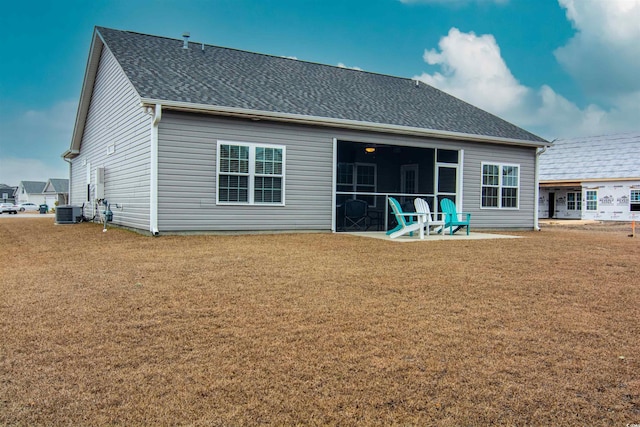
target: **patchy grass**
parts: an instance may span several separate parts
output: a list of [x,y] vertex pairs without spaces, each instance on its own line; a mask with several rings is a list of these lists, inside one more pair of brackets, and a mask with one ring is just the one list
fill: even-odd
[[102,234],[100,224],[54,225],[51,218],[21,218],[0,222],[0,247],[4,248],[0,293],[0,424],[11,425],[329,425],[565,425],[620,426],[640,421],[640,237],[628,238],[630,228],[586,227],[549,227],[540,232],[521,232],[522,239],[424,242],[405,244],[337,234],[316,234],[147,237],[116,228]]

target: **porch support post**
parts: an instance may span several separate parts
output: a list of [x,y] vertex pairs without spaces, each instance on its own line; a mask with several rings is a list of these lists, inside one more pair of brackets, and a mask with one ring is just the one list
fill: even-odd
[[338,143],[337,138],[333,138],[333,144],[332,167],[332,178],[331,201],[331,231],[336,233],[336,199],[337,177],[337,145]]

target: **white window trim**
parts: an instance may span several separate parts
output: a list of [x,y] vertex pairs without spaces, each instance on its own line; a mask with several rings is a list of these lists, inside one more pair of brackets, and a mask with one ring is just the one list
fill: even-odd
[[[480,175],[480,209],[498,210],[520,210],[521,179],[521,164],[504,163],[487,161],[485,162],[481,162]],[[486,187],[496,188],[494,185],[488,186],[483,185],[483,173],[485,165],[498,166],[499,170],[498,195],[498,206],[482,206],[482,189]],[[509,186],[503,186],[503,176],[502,171],[504,166],[509,167],[517,167],[518,172],[517,177],[518,183],[517,187]],[[502,207],[502,192],[503,188],[517,188],[517,192],[516,207]]]
[[[582,197],[582,192],[578,190],[579,191],[571,191],[567,192],[567,210],[570,211],[582,211],[582,206],[583,202]],[[575,195],[575,200],[573,201],[574,205],[574,207],[572,210],[569,206],[570,200],[569,201],[569,197],[570,193]]]
[[[599,203],[598,198],[598,192],[597,190],[587,189],[584,194],[584,198],[583,209],[587,212],[594,212],[598,211],[598,207]],[[588,193],[591,193],[590,192],[595,194],[595,200],[592,200],[592,202],[595,201],[595,208],[593,209],[589,209],[589,202]]]
[[[354,192],[358,192],[357,191],[358,186],[374,187],[374,192],[378,191],[377,190],[377,164],[373,163],[356,162],[354,165],[354,172],[353,176],[354,180],[353,184]],[[358,167],[373,167],[374,175],[374,181],[373,185],[362,184],[358,184]]]
[[[286,146],[280,145],[261,143],[256,143],[222,140],[217,140],[216,163],[216,204],[227,206],[231,205],[240,206],[285,206],[286,170]],[[219,200],[220,166],[220,158],[219,154],[221,145],[226,145],[245,146],[249,148],[249,169],[248,174],[234,174],[237,175],[248,175],[248,202],[228,202]],[[254,198],[255,182],[256,176],[261,177],[280,177],[282,184],[282,193],[281,202],[271,203],[255,202]],[[257,147],[264,148],[280,149],[282,152],[282,174],[256,174],[255,169],[256,154],[255,153]],[[225,176],[227,173],[223,173]]]

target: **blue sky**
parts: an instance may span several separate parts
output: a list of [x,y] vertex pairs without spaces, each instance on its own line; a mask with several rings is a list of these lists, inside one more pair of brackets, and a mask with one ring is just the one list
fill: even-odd
[[188,30],[193,41],[339,66],[354,67],[373,72],[420,79],[548,139],[637,131],[640,127],[640,0],[91,0],[25,0],[3,3],[0,22],[0,184],[17,185],[19,181],[67,177],[69,168],[60,156],[69,146],[93,30],[95,25],[176,38]]

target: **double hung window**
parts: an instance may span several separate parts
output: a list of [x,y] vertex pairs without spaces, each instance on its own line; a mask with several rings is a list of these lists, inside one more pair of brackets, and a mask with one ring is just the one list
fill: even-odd
[[482,189],[481,204],[482,208],[515,209],[519,208],[519,165],[498,164],[482,163]]
[[285,155],[285,147],[281,146],[234,142],[219,141],[217,145],[217,202],[221,204],[257,204],[284,205]]
[[567,195],[567,210],[576,210],[581,211],[582,209],[582,193],[580,192],[568,192]]
[[586,193],[586,210],[590,211],[594,211],[597,210],[597,206],[598,202],[597,197],[597,191],[591,190],[587,190]]

